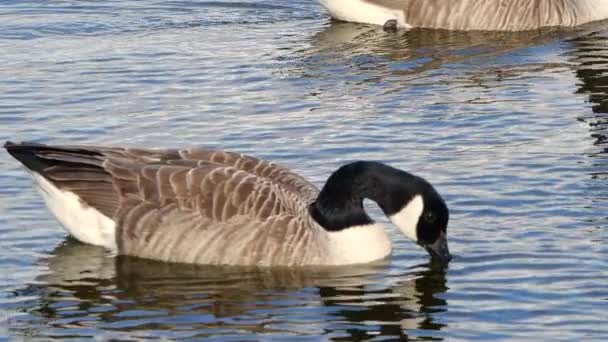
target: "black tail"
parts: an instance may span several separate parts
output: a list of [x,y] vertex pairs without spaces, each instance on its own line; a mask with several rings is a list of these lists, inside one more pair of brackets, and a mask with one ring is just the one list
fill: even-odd
[[112,217],[118,205],[119,200],[118,194],[113,188],[112,177],[102,166],[104,155],[93,147],[89,148],[82,146],[52,146],[28,142],[17,143],[6,142],[4,146],[7,151],[27,168],[42,176],[59,189],[74,193],[82,200],[108,217]]
[[70,166],[91,167],[100,166],[96,157],[101,156],[99,152],[84,149],[79,147],[59,146],[52,146],[30,142],[15,143],[8,141],[3,145],[8,153],[23,164],[26,168],[43,175],[45,170],[50,167],[57,166],[64,166],[68,163]]

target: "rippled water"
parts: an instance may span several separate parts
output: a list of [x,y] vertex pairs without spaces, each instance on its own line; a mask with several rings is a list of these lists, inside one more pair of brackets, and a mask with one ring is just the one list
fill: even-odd
[[455,257],[447,269],[428,263],[426,252],[394,232],[395,247],[392,258],[381,264],[330,269],[253,269],[175,265],[111,256],[104,250],[67,239],[16,162],[0,151],[0,335],[12,340],[115,339],[325,340],[398,339],[425,340],[602,341],[608,332],[608,23],[599,23],[568,31],[547,30],[516,34],[467,33],[421,30],[388,34],[376,27],[332,22],[314,1],[144,1],[3,1],[0,10],[0,138],[55,143],[69,142],[168,147],[201,145],[245,152],[283,163],[321,185],[331,171],[344,162],[359,159],[381,160],[425,177],[434,183],[451,207],[450,245]]

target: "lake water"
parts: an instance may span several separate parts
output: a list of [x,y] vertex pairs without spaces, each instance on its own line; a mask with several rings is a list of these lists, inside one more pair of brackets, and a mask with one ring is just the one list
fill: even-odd
[[[0,4],[0,139],[27,140],[49,143],[79,143],[161,147],[205,146],[249,153],[287,165],[320,186],[332,171],[347,161],[366,159],[382,161],[428,178],[445,198],[451,210],[449,237],[454,258],[447,268],[430,263],[426,252],[394,231],[393,258],[379,264],[329,269],[256,269],[175,265],[111,256],[105,250],[71,241],[48,212],[24,171],[2,150],[0,156],[0,340],[144,340],[205,339],[229,341],[256,340],[417,340],[604,341],[608,332],[608,23],[598,23],[566,31],[546,30],[524,33],[460,33],[420,30],[390,34],[372,26],[331,22],[322,8],[312,0],[178,1],[6,1]],[[370,209],[377,217],[380,211],[370,204]]]

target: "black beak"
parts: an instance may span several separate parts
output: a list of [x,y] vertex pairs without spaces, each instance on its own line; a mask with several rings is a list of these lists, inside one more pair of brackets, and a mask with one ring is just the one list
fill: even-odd
[[431,256],[432,258],[437,259],[445,263],[449,262],[452,258],[448,248],[447,236],[446,236],[445,232],[441,232],[439,238],[432,244],[424,245],[424,247]]

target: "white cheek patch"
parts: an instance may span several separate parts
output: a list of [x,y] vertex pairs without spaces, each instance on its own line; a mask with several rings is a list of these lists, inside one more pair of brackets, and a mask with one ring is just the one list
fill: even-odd
[[418,240],[417,231],[417,227],[419,219],[423,212],[424,208],[424,203],[421,195],[417,195],[412,199],[398,212],[390,217],[391,221],[410,239],[415,242],[419,241]]

